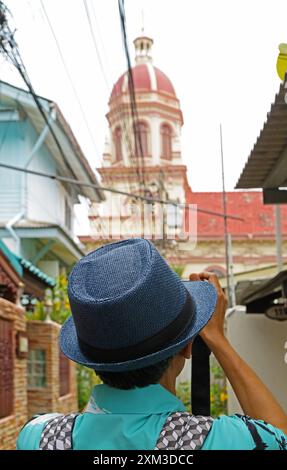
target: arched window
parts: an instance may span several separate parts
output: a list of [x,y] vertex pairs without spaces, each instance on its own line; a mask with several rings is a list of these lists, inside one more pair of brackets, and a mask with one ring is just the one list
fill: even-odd
[[161,127],[161,143],[162,147],[161,152],[161,157],[168,160],[171,160],[172,156],[172,130],[170,126],[164,123]]
[[117,127],[114,132],[114,136],[115,154],[115,159],[117,162],[122,160],[122,135],[121,128],[119,127]]
[[136,156],[140,157],[142,154],[143,158],[148,156],[148,125],[144,122],[139,122],[135,124],[136,138]]
[[225,268],[222,267],[217,265],[213,265],[205,268],[204,271],[209,272],[211,272],[217,275],[218,278],[222,278],[226,276],[226,272]]

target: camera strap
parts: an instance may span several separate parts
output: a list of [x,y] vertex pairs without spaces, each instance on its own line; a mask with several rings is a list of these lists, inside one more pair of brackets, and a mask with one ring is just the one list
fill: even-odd
[[191,403],[193,416],[194,415],[210,416],[210,365],[209,360],[211,351],[199,335],[198,335],[192,343],[192,370],[191,393]]

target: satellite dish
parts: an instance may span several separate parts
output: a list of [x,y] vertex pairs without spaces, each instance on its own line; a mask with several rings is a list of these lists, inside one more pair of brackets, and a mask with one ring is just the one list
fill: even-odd
[[287,320],[287,304],[285,303],[283,304],[278,304],[273,306],[266,310],[265,314],[268,318],[279,321],[283,321]]

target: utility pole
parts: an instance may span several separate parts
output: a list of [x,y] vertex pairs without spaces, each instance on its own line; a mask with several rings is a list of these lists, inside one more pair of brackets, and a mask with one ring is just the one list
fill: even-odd
[[277,264],[277,269],[279,273],[283,270],[283,266],[282,245],[282,237],[281,216],[281,209],[279,204],[275,204],[275,219],[276,239],[276,244]]
[[[162,204],[161,206],[162,212],[162,252],[163,256],[165,254],[166,242],[166,222],[167,224],[166,217],[166,204]],[[162,169],[160,169],[159,185],[160,189],[160,198],[163,202],[167,200],[164,179],[164,173]]]
[[225,250],[225,254],[226,274],[227,286],[227,290],[229,305],[233,305],[232,304],[230,289],[230,279],[229,256],[229,244],[228,237],[227,214],[227,204],[225,186],[224,162],[223,149],[222,126],[220,123],[220,136],[221,158],[221,162],[222,184],[222,200],[223,204],[224,224],[224,228]]
[[230,280],[229,278],[230,296],[230,306],[233,307],[236,305],[236,297],[235,290],[233,266],[232,246],[232,239],[231,234],[227,234],[228,246],[228,258],[229,272]]

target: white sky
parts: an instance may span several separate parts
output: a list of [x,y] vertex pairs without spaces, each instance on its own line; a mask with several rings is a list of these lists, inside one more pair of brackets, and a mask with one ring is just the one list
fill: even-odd
[[[227,189],[233,189],[262,126],[280,84],[276,71],[279,42],[287,42],[287,0],[126,0],[127,27],[131,57],[134,58],[133,39],[141,33],[141,11],[144,10],[145,33],[154,39],[153,56],[155,64],[167,74],[173,83],[183,111],[182,148],[183,162],[187,165],[189,181],[193,190],[206,191],[221,190],[219,123],[223,124],[224,156]],[[11,10],[17,30],[16,37],[23,59],[36,92],[57,102],[75,134],[92,167],[100,166],[107,126],[105,116],[110,91],[106,86],[89,30],[83,0],[43,0],[94,137],[97,151],[91,139],[47,23],[39,0],[5,0]],[[117,0],[88,0],[94,30],[105,71],[111,86],[126,68],[126,64],[121,36]],[[1,78],[22,87],[21,78],[0,59]],[[92,13],[92,2],[94,7],[95,18]]]

